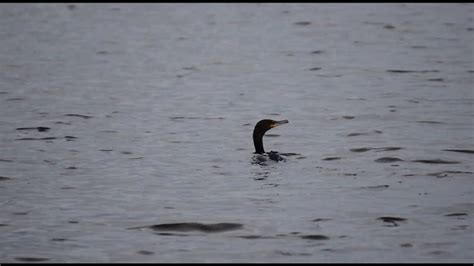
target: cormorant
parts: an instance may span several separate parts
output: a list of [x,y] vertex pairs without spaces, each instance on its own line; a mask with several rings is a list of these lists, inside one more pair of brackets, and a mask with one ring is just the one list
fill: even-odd
[[[268,119],[265,119],[258,122],[255,127],[253,133],[253,138],[255,149],[255,154],[256,154],[255,158],[259,164],[267,160],[267,158],[274,161],[282,161],[287,160],[281,156],[278,152],[274,151],[269,152],[265,153],[262,140],[265,133],[272,128],[276,127],[283,124],[289,123],[289,121],[287,120],[276,121]],[[283,155],[297,155],[292,153],[291,153]]]

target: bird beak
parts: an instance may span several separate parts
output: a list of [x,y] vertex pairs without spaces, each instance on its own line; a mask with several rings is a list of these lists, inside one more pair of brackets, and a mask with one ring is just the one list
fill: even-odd
[[283,124],[289,123],[289,121],[287,120],[280,120],[282,121],[277,121],[273,124],[272,125],[271,127],[273,128]]

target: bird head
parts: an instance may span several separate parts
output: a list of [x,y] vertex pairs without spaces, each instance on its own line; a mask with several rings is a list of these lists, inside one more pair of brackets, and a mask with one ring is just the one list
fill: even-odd
[[254,134],[258,133],[257,134],[262,136],[266,133],[265,132],[273,128],[283,124],[289,123],[289,121],[288,120],[274,121],[276,120],[267,119],[263,119],[257,123],[254,130]]

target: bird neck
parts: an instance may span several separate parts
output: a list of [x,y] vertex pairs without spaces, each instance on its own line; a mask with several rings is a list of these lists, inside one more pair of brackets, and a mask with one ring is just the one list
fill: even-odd
[[254,132],[253,134],[253,138],[255,149],[255,153],[260,154],[261,154],[265,153],[263,145],[263,134],[259,134],[258,132]]

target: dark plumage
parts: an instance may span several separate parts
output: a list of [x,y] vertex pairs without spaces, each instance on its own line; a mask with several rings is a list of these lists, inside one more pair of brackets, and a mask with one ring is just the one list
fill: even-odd
[[289,123],[289,121],[287,120],[276,121],[268,119],[265,119],[258,122],[255,127],[253,133],[253,138],[255,149],[255,154],[260,155],[255,158],[259,161],[257,162],[262,162],[267,160],[266,157],[271,160],[275,161],[279,161],[286,160],[282,156],[277,153],[279,152],[272,151],[266,154],[263,145],[263,137],[266,132],[272,128],[276,127],[283,124]]

